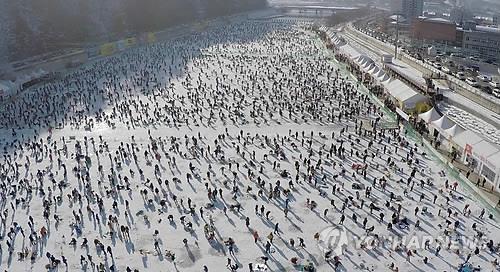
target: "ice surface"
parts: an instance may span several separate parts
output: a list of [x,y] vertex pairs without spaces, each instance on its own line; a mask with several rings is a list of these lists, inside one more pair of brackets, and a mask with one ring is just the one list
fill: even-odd
[[[205,265],[209,271],[228,271],[227,261],[240,265],[240,271],[249,271],[249,262],[258,271],[300,271],[309,260],[320,271],[332,271],[335,263],[324,259],[325,239],[329,227],[338,227],[343,213],[346,217],[343,225],[350,239],[369,233],[369,237],[437,237],[446,233],[455,240],[462,236],[472,238],[481,233],[484,241],[494,240],[494,248],[500,233],[496,221],[488,218],[489,211],[480,219],[483,202],[470,196],[459,187],[452,191],[455,180],[443,172],[441,164],[401,131],[382,131],[376,126],[386,117],[360,92],[342,65],[334,61],[310,26],[288,19],[219,24],[202,34],[134,50],[90,64],[58,81],[23,94],[0,109],[1,143],[4,153],[0,175],[2,183],[1,269],[9,271],[69,271],[94,270],[88,256],[103,271],[126,271],[127,267],[141,271],[202,271]],[[497,270],[491,262],[498,257],[482,244],[478,256],[472,252],[475,247],[453,251],[444,243],[439,254],[435,254],[436,242],[431,242],[429,249],[417,249],[410,259],[405,249],[395,250],[385,247],[358,249],[350,242],[340,257],[339,271],[389,271],[392,262],[401,271],[455,271],[472,251],[470,262],[488,271]],[[401,211],[391,232],[386,226],[400,204]],[[265,249],[269,234],[274,232],[276,224],[280,224],[267,254]],[[65,257],[67,263],[50,268],[50,253],[55,263]],[[96,243],[112,250],[112,255],[97,249]],[[233,255],[226,244],[230,238],[234,241]],[[377,130],[377,137],[370,133],[374,124]],[[47,235],[41,238],[41,228],[47,229]],[[462,213],[467,204],[471,215]],[[218,194],[209,200],[209,190]],[[24,260],[18,258],[24,250],[27,256]],[[130,239],[121,229],[129,229]],[[305,247],[300,247],[299,239],[304,239]],[[86,237],[89,247],[81,246]],[[260,237],[254,242],[254,230]],[[365,188],[372,188],[368,197]],[[380,213],[386,214],[381,222]]]

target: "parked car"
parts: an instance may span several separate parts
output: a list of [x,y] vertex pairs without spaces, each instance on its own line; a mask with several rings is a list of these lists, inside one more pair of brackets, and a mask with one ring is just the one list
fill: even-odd
[[466,79],[466,83],[472,86],[473,87],[478,87],[479,85],[479,84],[476,80],[475,78],[470,77]]
[[493,88],[500,89],[500,82],[492,81],[489,83]]
[[469,60],[476,61],[480,61],[479,58],[478,58],[474,56],[472,56],[468,57]]
[[494,89],[493,90],[493,94],[496,98],[500,98],[500,89],[496,88]]
[[479,75],[477,76],[478,80],[479,80],[483,82],[486,82],[487,83],[491,81],[491,78],[485,75]]
[[463,58],[465,57],[461,54],[457,53],[451,53],[450,56],[452,57]]
[[442,63],[446,64],[444,65],[451,66],[455,66],[455,64],[453,60],[448,59]]
[[436,63],[433,64],[433,65],[435,68],[440,70],[442,67],[442,65],[441,64],[436,62]]
[[466,78],[465,73],[461,72],[457,72],[455,75],[458,79],[463,80],[467,79]]
[[442,71],[447,74],[451,74],[451,71],[448,67],[444,66],[443,68],[442,66]]

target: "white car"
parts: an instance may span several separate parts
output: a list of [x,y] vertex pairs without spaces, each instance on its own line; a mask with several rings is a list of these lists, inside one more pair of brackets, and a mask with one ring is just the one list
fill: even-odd
[[473,61],[477,61],[476,62],[480,61],[479,58],[478,58],[474,56],[471,56],[467,58]]
[[491,81],[489,84],[490,84],[490,86],[494,87],[492,88],[500,89],[500,82]]
[[457,72],[455,75],[458,79],[463,80],[467,79],[466,78],[465,74],[462,72]]
[[436,62],[432,64],[435,68],[441,70],[442,66],[440,63]]
[[473,87],[478,87],[479,85],[479,83],[473,78],[470,77],[466,79],[466,83],[472,86]]
[[494,88],[492,93],[496,98],[500,98],[500,89],[496,88]]
[[448,67],[444,66],[443,68],[442,66],[442,71],[447,74],[451,74],[451,71]]
[[486,82],[486,83],[491,81],[491,80],[488,76],[484,75],[480,75],[476,77],[481,81]]

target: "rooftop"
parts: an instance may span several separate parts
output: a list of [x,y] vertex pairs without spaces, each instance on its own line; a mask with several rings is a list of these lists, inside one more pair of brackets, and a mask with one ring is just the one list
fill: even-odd
[[493,33],[500,34],[500,28],[484,26],[476,26],[476,30],[478,31],[487,32]]
[[438,23],[448,24],[452,24],[454,25],[456,24],[446,19],[442,18],[431,18],[423,16],[419,16],[419,20],[420,18],[422,21]]

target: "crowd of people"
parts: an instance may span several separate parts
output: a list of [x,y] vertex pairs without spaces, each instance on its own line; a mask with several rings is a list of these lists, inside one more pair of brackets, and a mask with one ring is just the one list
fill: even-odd
[[[334,60],[310,25],[285,18],[214,24],[201,33],[132,50],[88,64],[53,82],[32,88],[0,107],[1,146],[3,154],[0,163],[0,219],[0,268],[7,271],[291,271],[329,271],[333,269],[353,271],[425,271],[458,269],[467,264],[493,271],[498,269],[499,229],[495,220],[480,202],[468,196],[404,130],[383,127],[390,119],[362,90],[360,84],[350,78],[343,65]],[[372,237],[359,245],[348,244],[340,255],[333,252],[334,244],[319,248],[321,230],[331,226],[343,226],[352,237]],[[419,248],[402,241],[384,247],[382,237],[421,237],[427,235],[436,236]],[[455,247],[462,237],[469,237],[477,243]]]

